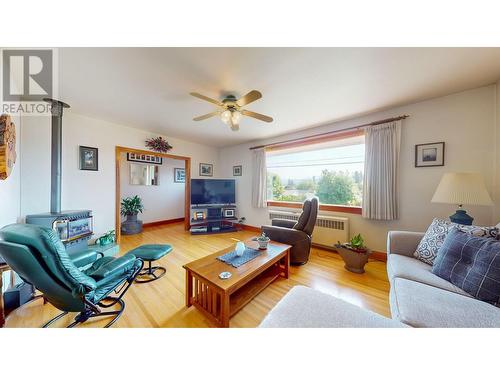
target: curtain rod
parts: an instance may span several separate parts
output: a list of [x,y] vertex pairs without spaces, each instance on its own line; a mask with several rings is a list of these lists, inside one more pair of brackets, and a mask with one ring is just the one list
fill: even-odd
[[286,144],[310,139],[314,139],[333,134],[341,133],[357,129],[362,129],[368,127],[382,124],[400,120],[405,119],[410,116],[406,114],[399,116],[385,119],[372,122],[365,124],[350,127],[309,136],[306,136],[289,140],[261,145],[248,148],[251,150]]

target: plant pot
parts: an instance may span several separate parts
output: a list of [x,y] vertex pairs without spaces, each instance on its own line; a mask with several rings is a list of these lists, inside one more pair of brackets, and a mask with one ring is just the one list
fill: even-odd
[[351,272],[360,274],[365,272],[364,267],[368,260],[370,253],[369,249],[364,252],[357,251],[338,246],[336,249],[344,261],[345,265],[345,269]]
[[121,230],[122,234],[128,235],[133,234],[137,234],[142,232],[142,222],[143,221],[137,220],[137,214],[133,215],[127,215],[127,219],[121,225]]
[[259,245],[259,249],[264,250],[265,248],[266,250],[270,241],[270,239],[266,239],[268,240],[257,240],[257,241]]

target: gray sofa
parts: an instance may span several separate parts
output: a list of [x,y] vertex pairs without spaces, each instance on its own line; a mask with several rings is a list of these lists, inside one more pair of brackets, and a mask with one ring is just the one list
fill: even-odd
[[500,327],[500,308],[473,298],[467,293],[449,282],[433,274],[431,266],[414,258],[413,255],[424,233],[401,231],[392,231],[388,233],[387,253],[387,270],[390,283],[390,305],[392,318],[414,327]]
[[392,320],[313,289],[302,286],[296,286],[273,308],[260,325],[265,328],[330,327],[334,328],[349,327],[381,327],[385,328],[414,327],[500,327],[500,308],[472,298],[469,294],[443,279],[433,274],[431,266],[414,258],[413,255],[424,233],[393,231],[388,233],[387,253],[387,268],[390,285],[390,304]]

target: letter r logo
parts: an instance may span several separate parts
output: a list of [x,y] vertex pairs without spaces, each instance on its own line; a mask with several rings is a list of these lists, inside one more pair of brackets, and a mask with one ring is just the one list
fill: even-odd
[[13,50],[3,49],[2,55],[3,101],[40,101],[45,97],[52,97],[53,93],[53,50],[21,50],[15,49]]

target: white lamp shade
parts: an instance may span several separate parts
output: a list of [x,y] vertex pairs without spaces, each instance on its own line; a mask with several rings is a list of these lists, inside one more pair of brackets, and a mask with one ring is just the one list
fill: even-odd
[[486,188],[482,175],[478,173],[457,173],[453,172],[444,174],[437,188],[431,201],[439,203],[444,203],[462,205],[472,205],[489,206],[494,205]]

